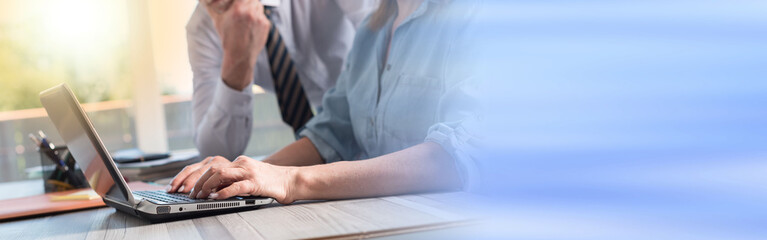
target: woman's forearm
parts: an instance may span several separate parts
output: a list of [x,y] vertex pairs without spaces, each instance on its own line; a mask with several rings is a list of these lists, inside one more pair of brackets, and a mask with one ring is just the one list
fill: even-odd
[[289,193],[293,200],[316,199],[340,199],[402,194],[418,192],[448,190],[456,190],[460,188],[460,181],[451,156],[440,146],[435,143],[427,142],[393,153],[371,159],[358,161],[347,161],[304,167],[293,168],[293,183]]
[[270,156],[266,158],[263,162],[280,166],[309,166],[324,163],[319,153],[309,139],[304,137],[292,143]]

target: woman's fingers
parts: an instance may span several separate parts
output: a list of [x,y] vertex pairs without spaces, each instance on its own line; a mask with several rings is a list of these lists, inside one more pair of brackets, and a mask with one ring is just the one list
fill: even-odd
[[183,168],[173,179],[170,184],[170,188],[166,190],[168,191],[166,192],[176,192],[180,190],[180,188],[188,177],[191,174],[199,169],[201,164],[200,163],[196,163],[196,164],[189,165]]
[[239,195],[245,194],[250,195],[253,193],[255,187],[252,181],[237,181],[228,186],[224,188],[219,190],[211,195],[211,198],[216,199],[225,199]]
[[194,189],[195,184],[198,180],[202,174],[202,171],[206,168],[200,168],[188,175],[182,184],[182,187],[178,189],[178,192],[187,193]]
[[202,161],[198,163],[193,164],[186,167],[179,173],[174,178],[171,182],[168,192],[189,192],[193,189],[194,185],[205,170],[206,170],[211,166],[215,165],[226,164],[230,162],[226,159],[219,156],[213,157],[207,157]]
[[240,181],[245,180],[245,175],[243,170],[239,168],[225,168],[227,169],[216,170],[210,172],[214,172],[209,178],[205,179],[201,178],[197,185],[199,188],[198,192],[196,195],[197,198],[207,198],[211,193],[232,183]]
[[199,195],[205,182],[218,172],[219,172],[221,168],[217,166],[213,166],[209,168],[196,180],[195,184],[194,182],[194,187],[190,193],[189,197],[192,198],[197,198]]

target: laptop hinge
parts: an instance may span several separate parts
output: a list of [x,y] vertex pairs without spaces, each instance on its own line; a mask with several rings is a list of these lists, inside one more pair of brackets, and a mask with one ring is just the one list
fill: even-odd
[[138,212],[137,211],[136,206],[131,206],[126,202],[122,200],[117,200],[113,198],[102,197],[103,201],[109,206],[113,207],[118,210],[128,213],[132,215],[138,216]]

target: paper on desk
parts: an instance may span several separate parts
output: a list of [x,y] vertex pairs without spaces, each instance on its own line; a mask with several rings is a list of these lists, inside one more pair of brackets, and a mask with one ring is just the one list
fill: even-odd
[[100,197],[96,192],[91,189],[88,189],[80,191],[69,194],[56,196],[51,196],[51,201],[59,201],[80,200],[89,200],[101,198]]

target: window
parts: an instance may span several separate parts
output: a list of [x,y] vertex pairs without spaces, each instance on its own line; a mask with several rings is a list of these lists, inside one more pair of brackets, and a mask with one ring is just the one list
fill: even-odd
[[[191,106],[192,76],[187,57],[185,25],[198,1],[158,1],[134,0],[114,1],[92,0],[13,0],[0,2],[0,182],[40,178],[40,158],[27,134],[43,130],[57,146],[64,144],[39,103],[38,92],[63,82],[70,85],[85,108],[108,149],[113,150],[136,147],[142,142],[137,124],[157,126],[164,131],[169,150],[194,148]],[[274,97],[259,91],[256,95],[255,123],[252,138],[269,139],[269,141],[251,141],[245,155],[268,154],[293,140],[291,130],[281,122]],[[140,108],[154,108],[165,117],[142,117]],[[155,89],[158,91],[140,91],[136,89]],[[136,55],[142,58],[136,63]]]

